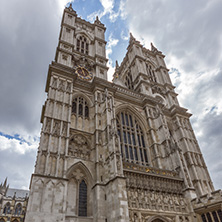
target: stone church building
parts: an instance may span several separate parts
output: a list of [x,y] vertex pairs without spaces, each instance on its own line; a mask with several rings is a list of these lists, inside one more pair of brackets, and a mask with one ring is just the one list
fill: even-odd
[[15,222],[23,222],[25,218],[25,216],[28,200],[29,191],[28,190],[16,189],[10,188],[6,178],[4,182],[0,184],[0,222],[10,222],[8,221]]
[[42,128],[35,169],[31,179],[29,198],[25,222],[198,222],[222,222],[222,191],[215,191],[209,174],[189,119],[191,115],[187,110],[179,105],[164,59],[164,55],[151,44],[151,49],[147,49],[131,35],[126,55],[121,64],[117,63],[112,82],[107,81],[107,72],[106,43],[104,35],[106,28],[97,18],[93,24],[79,18],[70,4],[64,11],[55,59],[49,66],[46,88],[47,98],[42,110],[41,120]]

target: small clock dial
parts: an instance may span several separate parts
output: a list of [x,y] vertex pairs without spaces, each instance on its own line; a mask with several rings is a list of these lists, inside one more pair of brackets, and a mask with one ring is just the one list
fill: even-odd
[[77,74],[80,79],[89,81],[90,80],[92,79],[92,73],[90,72],[85,68],[81,66],[78,66],[76,69],[75,73]]

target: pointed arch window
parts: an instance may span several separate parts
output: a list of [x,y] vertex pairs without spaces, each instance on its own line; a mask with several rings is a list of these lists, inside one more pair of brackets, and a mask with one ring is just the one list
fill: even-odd
[[15,215],[20,215],[22,212],[22,205],[20,203],[16,205],[15,211]]
[[81,216],[87,216],[87,185],[85,181],[83,179],[79,185],[79,202],[78,215]]
[[126,75],[125,80],[125,84],[128,89],[134,89],[133,84],[132,76],[130,72]]
[[11,212],[11,206],[9,202],[7,203],[6,204],[3,211],[4,214],[10,214]]
[[149,76],[151,81],[156,82],[157,82],[154,70],[151,65],[147,64],[146,65],[148,76]]
[[72,113],[76,115],[77,117],[81,117],[88,118],[89,116],[89,107],[87,102],[84,97],[79,96],[79,97],[74,98],[72,105]]
[[121,153],[124,161],[142,165],[148,165],[148,158],[144,135],[142,129],[134,116],[125,111],[123,111],[117,115],[117,128],[121,146]]
[[89,45],[88,41],[86,37],[82,35],[81,37],[80,35],[77,39],[77,44],[76,42],[77,46],[76,44],[76,50],[80,52],[88,55],[89,51]]

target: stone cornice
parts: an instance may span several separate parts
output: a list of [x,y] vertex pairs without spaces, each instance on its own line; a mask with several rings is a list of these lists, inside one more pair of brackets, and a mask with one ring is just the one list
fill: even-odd
[[183,181],[183,179],[179,177],[178,173],[176,171],[166,170],[158,168],[147,166],[142,166],[129,163],[123,162],[124,171],[128,172],[135,173],[143,174],[148,176],[159,177],[166,178],[172,180]]
[[[63,23],[62,26],[65,27],[69,28],[73,30],[77,29],[76,28],[76,27],[66,23]],[[60,35],[60,37],[61,37],[61,36]],[[60,39],[59,38],[59,40],[60,40]]]
[[172,117],[173,117],[178,114],[184,116],[188,117],[188,119],[191,115],[192,117],[192,114],[188,113],[186,108],[183,108],[179,106],[175,105],[171,106],[169,110],[170,112]]
[[99,42],[103,42],[101,43],[108,44],[106,43],[108,42],[103,39],[96,36],[94,37],[94,41],[97,40]]

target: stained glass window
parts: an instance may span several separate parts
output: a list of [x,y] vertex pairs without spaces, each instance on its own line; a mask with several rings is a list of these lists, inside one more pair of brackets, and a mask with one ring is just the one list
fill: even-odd
[[5,206],[3,212],[5,214],[10,214],[11,212],[11,208],[10,210],[11,207],[9,201]]
[[207,215],[208,222],[212,222],[212,219],[210,213],[205,214]]
[[206,218],[204,214],[202,214],[201,217],[203,222],[207,222]]
[[82,180],[79,186],[79,211],[78,215],[81,216],[87,216],[87,185],[84,180]]
[[15,211],[15,215],[20,215],[22,211],[22,205],[21,204],[17,204]]
[[222,211],[220,210],[217,211],[217,212],[219,216],[221,222],[222,222]]
[[215,222],[219,222],[219,220],[217,216],[217,214],[214,210],[212,213],[212,214]]

